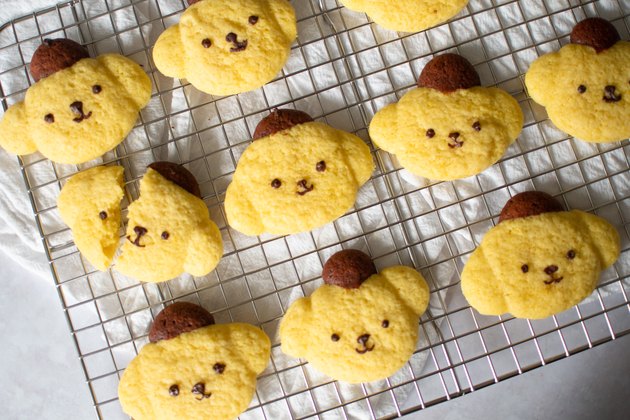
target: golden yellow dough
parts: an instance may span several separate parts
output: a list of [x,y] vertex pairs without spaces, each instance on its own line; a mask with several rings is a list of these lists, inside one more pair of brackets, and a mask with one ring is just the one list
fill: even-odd
[[[580,139],[591,142],[607,142],[623,140],[630,137],[630,42],[618,41],[614,46],[598,53],[591,47],[573,44],[566,45],[557,52],[544,55],[533,62],[526,74],[525,81],[530,96],[541,105],[545,106],[550,119],[561,130]],[[622,96],[619,102],[604,102],[604,87],[609,86],[616,86],[616,92]],[[577,91],[581,84],[587,90],[581,94]]]
[[393,2],[390,0],[340,0],[344,5],[350,9],[361,12],[365,12],[374,22],[388,29],[407,32],[416,32],[429,28],[445,21],[454,16],[467,5],[468,0],[406,0]]
[[[620,239],[616,229],[602,218],[577,210],[567,212],[555,212],[504,221],[489,231],[464,267],[461,278],[462,291],[470,304],[479,312],[486,315],[499,315],[508,312],[519,318],[544,318],[563,311],[577,304],[592,293],[597,284],[601,271],[614,263],[620,253]],[[551,266],[557,267],[557,271],[550,273],[544,271]],[[570,251],[573,251],[574,257],[570,259]]]
[[[233,323],[208,326],[182,334],[172,339],[146,344],[127,367],[120,381],[118,391],[120,402],[124,411],[136,420],[212,419],[217,420],[234,418],[247,409],[255,392],[256,376],[264,370],[270,358],[270,340],[263,331],[248,324]],[[199,396],[191,392],[193,386],[200,382],[205,383],[205,393],[211,393],[211,397],[198,400]],[[173,385],[179,386],[179,396],[169,396],[169,388]],[[218,373],[212,368],[217,362],[225,365],[224,373]]]
[[[370,124],[369,130],[372,140],[384,150],[396,155],[402,166],[414,174],[434,180],[451,180],[468,177],[481,172],[500,159],[509,145],[515,141],[521,130],[523,123],[523,114],[516,100],[503,90],[495,88],[475,87],[468,89],[460,89],[451,93],[445,93],[429,88],[416,88],[405,94],[397,104],[391,104],[378,111]],[[449,147],[457,144],[449,137],[453,133],[459,133],[458,141],[462,143],[460,147]],[[434,130],[435,134],[433,138],[426,136],[429,129]],[[480,130],[476,130],[472,125],[479,121]]]
[[[288,0],[203,0],[189,7],[183,14],[179,23],[168,28],[158,39],[153,50],[153,58],[158,69],[167,76],[186,79],[199,90],[214,95],[229,95],[257,89],[273,79],[281,70],[288,58],[291,46],[297,35],[297,27],[294,9]],[[237,35],[236,42],[241,43],[247,42],[246,49],[232,53],[231,49],[238,49],[237,44],[226,39],[229,33]],[[249,23],[252,16],[259,17],[255,24]],[[206,48],[203,44],[204,39],[206,44],[211,44]]]
[[[86,58],[37,82],[28,89],[24,101],[10,107],[0,122],[0,145],[9,152],[22,155],[39,151],[50,160],[61,163],[78,164],[97,158],[121,143],[133,127],[140,111],[148,103],[151,93],[151,81],[139,65],[131,60],[116,54],[104,54],[95,59]],[[84,114],[87,118],[81,120],[79,112],[73,112],[70,105],[81,101]],[[92,88],[95,84],[101,87],[100,93],[93,93]],[[44,116],[53,115],[54,122],[46,122]]]
[[[385,378],[393,374],[405,364],[412,355],[417,341],[419,316],[426,310],[429,299],[429,289],[422,275],[410,267],[394,266],[385,269],[367,279],[358,289],[347,289],[330,285],[322,285],[309,297],[301,298],[291,304],[280,325],[280,335],[282,343],[282,351],[292,356],[306,359],[314,368],[335,379],[351,383],[367,382]],[[364,346],[358,342],[358,337],[369,333],[369,338]],[[331,338],[336,333],[340,340],[334,342]],[[388,326],[384,328],[383,321],[388,321]],[[364,350],[372,347],[371,351]]]
[[71,229],[75,244],[84,257],[98,270],[105,271],[111,264],[119,242],[119,230],[121,219],[120,202],[124,195],[123,178],[123,166],[98,166],[79,173],[71,177],[60,192],[57,202],[58,209],[62,219]]
[[[118,257],[115,267],[117,271],[144,282],[159,282],[166,281],[186,272],[196,276],[204,276],[215,268],[223,254],[223,245],[219,229],[211,219],[204,201],[163,177],[150,167],[141,181],[141,196],[129,206],[127,233],[128,238],[122,247],[122,254]],[[145,233],[138,234],[145,228]]]
[[[263,233],[283,235],[309,231],[337,219],[352,207],[359,189],[370,177],[374,167],[369,148],[360,138],[322,123],[311,122],[298,125],[255,141],[248,147],[239,160],[233,179],[227,190],[225,202],[225,209],[229,225],[246,235],[259,235]],[[303,180],[314,189],[302,196],[298,193],[305,190],[297,184]],[[325,161],[326,170],[321,172],[316,169],[319,161]],[[283,184],[278,188],[273,188],[270,183],[276,178]]]

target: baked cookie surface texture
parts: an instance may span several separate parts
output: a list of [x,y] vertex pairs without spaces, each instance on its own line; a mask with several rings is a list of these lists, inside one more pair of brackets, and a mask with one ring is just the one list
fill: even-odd
[[240,158],[232,181],[227,190],[225,204],[226,215],[230,226],[247,235],[259,235],[265,233],[283,235],[309,231],[337,219],[350,209],[354,203],[359,189],[370,177],[374,167],[369,148],[359,137],[318,122],[303,122],[254,141],[247,148]]
[[525,81],[529,93],[532,99],[545,107],[551,121],[561,130],[577,138],[590,142],[609,142],[622,140],[630,137],[630,42],[621,40],[613,25],[604,20],[597,18],[590,18],[579,23],[575,26],[571,35],[571,43],[564,46],[557,52],[545,54],[533,62],[526,74]]
[[[39,151],[50,160],[61,163],[78,164],[97,158],[121,143],[133,127],[138,117],[138,112],[148,103],[151,93],[151,80],[138,64],[118,54],[106,54],[94,58],[83,58],[66,67],[51,74],[35,66],[42,75],[47,75],[28,89],[24,100],[9,107],[0,122],[0,145],[11,153],[23,155]],[[49,63],[53,67],[59,63]]]
[[348,8],[360,12],[364,12],[376,23],[388,29],[407,32],[415,32],[423,30],[439,24],[454,16],[467,5],[468,0],[410,0],[398,1],[394,4],[389,0],[340,0]]
[[436,57],[427,64],[419,78],[419,86],[406,93],[398,103],[388,105],[377,112],[369,126],[370,137],[382,149],[395,155],[404,168],[417,175],[436,180],[451,180],[468,177],[481,172],[499,160],[506,150],[517,138],[523,125],[523,114],[516,100],[502,89],[481,87],[478,75],[474,69],[463,57],[453,54],[446,54]]
[[[376,274],[376,268],[366,269],[355,255],[346,256],[347,250],[332,256],[324,268],[324,283],[309,297],[301,298],[291,304],[280,325],[280,335],[283,353],[305,359],[317,370],[335,379],[351,383],[369,382],[385,378],[393,374],[405,364],[412,355],[417,342],[419,317],[426,309],[429,299],[429,289],[423,277],[413,268],[402,266],[389,267]],[[336,264],[335,259],[343,260]],[[326,266],[333,264],[332,268]]]
[[123,166],[99,166],[79,173],[71,177],[64,186],[59,195],[57,202],[58,209],[62,219],[71,228],[74,241],[78,249],[93,266],[99,270],[105,271],[111,264],[119,242],[119,229],[121,221],[121,215],[120,202],[124,195],[123,180]]
[[600,217],[577,210],[559,211],[540,206],[525,206],[535,209],[531,216],[526,212],[514,218],[513,212],[503,212],[511,215],[489,230],[466,264],[461,276],[462,291],[470,304],[483,315],[496,315],[510,313],[516,317],[538,319],[561,312],[579,303],[592,293],[598,282],[601,271],[613,264],[620,254],[620,238],[614,227]]
[[230,95],[257,89],[273,79],[281,70],[288,58],[291,46],[297,35],[297,27],[294,9],[288,0],[203,0],[193,4],[183,14],[179,23],[168,28],[159,38],[154,47],[153,56],[157,68],[166,76],[185,79],[198,89],[206,93],[216,95]]
[[144,282],[162,282],[173,278],[185,272],[195,276],[204,276],[216,267],[223,253],[222,239],[218,227],[210,218],[208,209],[204,201],[149,167],[140,184],[140,197],[129,205],[127,233],[127,240],[122,247],[122,252],[116,261],[115,269],[124,274]]
[[[216,324],[211,320],[207,325],[193,329],[184,328],[176,335],[146,344],[126,368],[118,387],[119,400],[124,411],[136,420],[168,419],[225,420],[234,418],[247,409],[254,395],[257,375],[265,369],[270,357],[270,340],[263,331],[251,325],[242,323]],[[155,324],[183,325],[182,320],[191,319],[191,308],[183,307],[197,305],[174,303],[156,317],[152,331],[163,327]],[[160,316],[174,305],[175,309],[165,316]]]

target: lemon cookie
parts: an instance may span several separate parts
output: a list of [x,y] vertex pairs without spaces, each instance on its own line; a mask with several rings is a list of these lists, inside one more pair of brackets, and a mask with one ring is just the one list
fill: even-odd
[[388,29],[407,32],[417,32],[437,25],[445,21],[454,16],[466,6],[469,0],[451,0],[447,1],[439,0],[410,0],[398,1],[393,6],[390,0],[339,0],[348,8],[360,12],[364,12],[376,23]]
[[630,42],[620,40],[620,36],[613,25],[601,18],[589,18],[577,24],[571,34],[571,43],[563,47],[557,52],[544,55],[533,62],[526,74],[525,81],[529,93],[533,100],[546,107],[550,119],[561,130],[580,139],[591,142],[607,142],[623,140],[630,136]]
[[183,167],[167,162],[159,162],[150,165],[140,184],[140,197],[129,206],[127,233],[127,240],[122,247],[122,254],[118,257],[115,267],[117,271],[141,281],[150,282],[162,282],[173,278],[185,272],[198,276],[206,275],[216,267],[223,253],[222,239],[216,224],[210,219],[208,209],[202,199],[198,195],[198,186],[193,176]]
[[265,136],[254,141],[241,156],[232,180],[226,192],[225,209],[229,225],[246,235],[258,235],[265,233],[282,235],[308,231],[326,224],[340,217],[352,207],[359,189],[369,178],[374,168],[369,148],[360,138],[322,123],[314,122],[307,114],[289,110],[276,110],[259,124],[255,134]]
[[150,341],[128,365],[119,383],[118,394],[123,411],[136,420],[208,419],[219,420],[234,418],[247,409],[254,395],[257,375],[264,370],[270,358],[270,340],[264,332],[250,324],[234,323],[219,325],[215,324],[212,315],[197,305],[182,302],[170,305],[157,315],[149,333]]
[[118,54],[105,54],[93,59],[84,57],[80,46],[68,40],[46,40],[33,57],[31,71],[38,81],[27,90],[24,101],[15,104],[8,108],[0,122],[0,145],[9,152],[22,155],[39,151],[50,160],[61,163],[79,164],[96,158],[117,146],[134,126],[139,111],[148,103],[151,93],[151,81],[138,64]]
[[423,277],[413,268],[402,266],[387,267],[378,274],[369,256],[355,250],[346,250],[333,255],[325,264],[323,274],[324,283],[309,297],[301,298],[291,304],[280,325],[280,334],[283,352],[292,356],[306,359],[314,368],[335,379],[351,383],[367,382],[383,379],[393,374],[409,360],[416,346],[419,318],[426,309],[429,301],[429,289]]
[[543,193],[528,192],[517,195],[510,200],[502,212],[500,222],[487,233],[464,267],[461,277],[462,290],[469,303],[479,312],[486,315],[498,315],[509,313],[520,318],[544,318],[563,311],[579,303],[592,293],[598,282],[601,271],[614,263],[620,253],[620,239],[616,229],[602,218],[577,210],[565,211],[549,196]]
[[425,66],[419,79],[418,86],[405,94],[397,104],[391,104],[378,111],[369,126],[370,135],[373,141],[384,150],[396,155],[402,166],[414,174],[434,180],[451,180],[468,177],[481,172],[499,160],[506,150],[517,138],[523,125],[523,114],[516,100],[502,89],[481,87],[478,74],[466,59],[454,54],[444,54],[433,59]]
[[123,168],[119,166],[98,166],[79,173],[71,177],[64,186],[59,195],[57,202],[58,209],[62,219],[71,229],[75,244],[84,257],[98,270],[105,271],[111,264],[119,242],[119,230],[121,219],[120,202],[124,195],[123,182]]
[[186,79],[199,90],[214,95],[230,95],[257,89],[273,79],[281,70],[288,58],[291,46],[297,35],[297,27],[294,9],[288,0],[204,0],[193,3],[183,14],[179,23],[168,28],[159,38],[154,47],[153,56],[157,68],[166,76]]

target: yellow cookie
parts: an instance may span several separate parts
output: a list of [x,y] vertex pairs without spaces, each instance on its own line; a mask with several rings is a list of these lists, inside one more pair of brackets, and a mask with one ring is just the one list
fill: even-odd
[[[242,155],[226,194],[225,209],[229,225],[246,235],[259,235],[263,233],[283,235],[309,231],[337,219],[352,207],[359,189],[369,178],[374,168],[369,148],[360,138],[322,123],[314,122],[305,122],[254,141]],[[285,110],[281,110],[271,116],[281,114]]]
[[122,248],[122,254],[118,257],[115,267],[117,271],[144,282],[162,282],[173,278],[185,272],[198,276],[204,276],[216,267],[223,253],[222,239],[216,224],[210,219],[208,209],[203,200],[166,178],[150,167],[141,182],[141,196],[129,206],[127,234],[127,240]]
[[309,297],[299,299],[290,306],[280,325],[280,334],[283,352],[292,356],[306,359],[314,368],[335,379],[351,383],[367,382],[383,379],[393,374],[405,364],[413,354],[417,342],[419,317],[426,309],[429,299],[429,289],[423,277],[412,268],[403,266],[388,267],[377,274],[368,256],[356,250],[346,250],[336,254],[325,264],[323,276],[326,284],[321,286]]
[[396,1],[394,5],[390,0],[340,0],[344,5],[350,9],[361,12],[365,12],[376,23],[388,29],[407,32],[416,32],[429,28],[445,21],[454,16],[467,5],[468,0],[412,0]]
[[[453,54],[447,54],[437,57],[427,64],[420,78],[420,86],[405,94],[398,103],[389,105],[377,112],[370,124],[369,130],[372,140],[384,150],[396,155],[402,166],[414,174],[436,180],[451,180],[468,177],[481,172],[499,160],[509,145],[517,139],[523,124],[523,116],[517,101],[501,89],[480,87],[478,76],[470,64],[461,57]],[[470,73],[457,73],[463,67]],[[451,86],[447,83],[460,81]]]
[[545,107],[550,119],[561,130],[580,139],[591,142],[607,142],[623,140],[630,137],[630,42],[619,40],[619,35],[611,24],[603,19],[591,18],[583,21],[574,27],[571,38],[572,43],[564,46],[557,52],[544,55],[533,62],[526,74],[525,81],[530,97]]
[[[214,420],[233,419],[247,409],[254,395],[257,375],[265,369],[270,357],[270,340],[263,331],[249,324],[234,323],[221,325],[213,325],[212,315],[206,314],[206,326],[190,329],[181,324],[185,321],[199,323],[190,315],[194,309],[180,307],[168,316],[162,316],[168,309],[180,305],[176,303],[168,307],[157,316],[154,323],[168,323],[171,330],[180,329],[176,334],[163,334],[159,341],[147,343],[127,367],[120,381],[118,391],[120,402],[124,411],[136,420],[210,419]],[[197,312],[206,311],[197,306]]]
[[9,107],[0,123],[0,145],[8,151],[17,154],[27,154],[39,151],[50,160],[61,163],[79,164],[96,158],[120,144],[133,127],[141,109],[148,103],[151,93],[151,81],[138,64],[118,54],[104,54],[95,59],[85,58],[40,80],[28,89],[24,101]]
[[288,0],[202,0],[189,7],[183,14],[179,24],[169,27],[159,38],[154,47],[153,54],[154,61],[159,71],[170,77],[185,78],[194,86],[203,92],[215,95],[230,95],[257,89],[273,79],[283,67],[290,53],[290,47],[297,35],[297,27],[294,9]]
[[111,264],[119,242],[119,230],[121,219],[120,202],[124,195],[123,180],[123,168],[119,166],[98,166],[79,173],[71,177],[60,192],[57,202],[58,209],[62,219],[71,228],[74,241],[78,249],[91,264],[99,270],[105,271]]
[[[620,253],[620,239],[617,230],[602,218],[577,210],[569,211],[535,212],[531,215],[501,221],[487,233],[464,267],[461,277],[462,290],[469,303],[482,314],[497,315],[508,313],[520,318],[544,318],[563,311],[577,304],[590,295],[596,287],[601,271],[614,263]],[[541,204],[528,205],[532,209],[541,209]]]

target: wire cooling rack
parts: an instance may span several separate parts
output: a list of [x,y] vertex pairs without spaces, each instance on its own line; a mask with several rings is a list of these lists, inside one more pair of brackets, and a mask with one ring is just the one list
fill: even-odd
[[[397,34],[372,25],[364,15],[349,11],[334,0],[293,0],[298,15],[299,39],[281,76],[258,91],[225,98],[203,95],[187,84],[160,76],[150,58],[150,48],[164,28],[176,22],[185,4],[174,0],[70,1],[16,20],[0,29],[0,91],[3,109],[21,99],[32,81],[26,66],[42,38],[65,36],[84,43],[92,53],[118,52],[138,61],[152,78],[154,89],[150,103],[128,139],[101,161],[126,167],[126,204],[138,196],[138,182],[148,162],[167,158],[186,165],[199,179],[203,197],[222,232],[226,253],[215,271],[204,278],[183,277],[160,285],[142,284],[113,272],[98,273],[79,254],[55,207],[56,194],[69,176],[95,163],[77,166],[54,164],[37,154],[19,158],[37,223],[98,415],[102,418],[125,418],[117,401],[117,385],[126,365],[146,341],[150,321],[165,305],[177,300],[196,301],[212,311],[218,322],[242,321],[261,326],[273,341],[271,363],[259,379],[256,397],[242,418],[392,418],[444,401],[630,333],[630,185],[629,142],[594,145],[577,141],[556,130],[539,107],[526,95],[522,77],[533,58],[566,44],[571,27],[586,16],[601,16],[611,20],[627,40],[630,9],[628,1],[472,0],[465,10],[449,22],[418,34]],[[273,108],[288,106],[308,111],[313,117],[369,140],[366,128],[374,112],[412,89],[423,65],[436,53],[456,51],[471,59],[485,84],[504,88],[518,99],[527,120],[522,134],[500,162],[476,177],[447,183],[424,183],[407,175],[388,154],[373,148],[378,170],[363,188],[354,208],[337,221],[311,233],[284,237],[245,237],[227,227],[221,205],[228,182],[257,122]],[[617,227],[622,237],[622,254],[615,266],[604,272],[599,286],[590,298],[570,310],[544,320],[521,320],[506,316],[482,316],[468,306],[460,291],[459,274],[470,252],[494,223],[503,204],[514,193],[529,189],[546,190],[561,199],[568,208],[580,208],[603,216]],[[318,375],[305,363],[280,353],[277,325],[293,298],[311,293],[320,283],[322,262],[343,246],[369,251],[379,268],[393,264],[413,265],[423,273],[431,287],[431,306],[420,321],[421,337],[411,362],[393,377],[380,383],[349,386]]]

